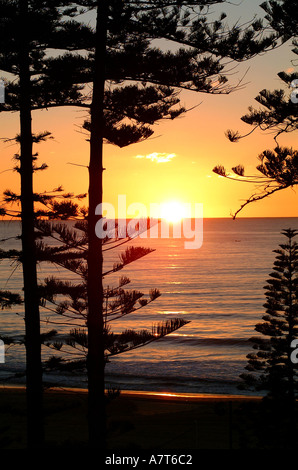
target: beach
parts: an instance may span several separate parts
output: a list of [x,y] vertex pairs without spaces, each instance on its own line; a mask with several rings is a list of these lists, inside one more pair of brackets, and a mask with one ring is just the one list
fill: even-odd
[[[163,394],[147,392],[127,391],[110,401],[107,406],[108,426],[108,450],[123,451],[130,449],[134,451],[151,450],[162,452],[167,450],[171,452],[176,450],[195,451],[202,449],[237,449],[255,446],[253,432],[251,428],[250,418],[260,405],[260,398],[251,396],[194,394]],[[48,389],[44,394],[46,448],[60,448],[87,447],[88,433],[86,417],[87,409],[87,390],[77,389]],[[4,387],[0,388],[0,448],[5,449],[26,449],[26,420],[25,387]]]

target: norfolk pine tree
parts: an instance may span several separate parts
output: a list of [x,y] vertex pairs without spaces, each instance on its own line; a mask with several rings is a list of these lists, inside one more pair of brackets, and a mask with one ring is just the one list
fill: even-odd
[[[88,317],[94,326],[93,337],[102,344],[97,344],[92,355],[93,348],[89,342],[88,355],[88,373],[93,390],[88,389],[90,398],[102,396],[102,400],[99,404],[98,413],[90,415],[91,445],[96,447],[100,441],[104,446],[104,437],[98,424],[105,411],[99,408],[104,405],[103,391],[104,387],[104,363],[102,355],[104,345],[103,320],[95,317],[103,317],[103,311],[99,312],[98,307],[103,305],[103,297],[98,263],[102,264],[102,257],[99,253],[96,263],[92,254],[102,249],[101,242],[92,232],[98,220],[91,211],[102,204],[102,176],[103,172],[102,131],[99,124],[104,122],[104,84],[109,79],[117,83],[117,80],[135,80],[141,83],[165,84],[172,87],[212,93],[230,92],[231,88],[225,86],[227,79],[220,72],[225,68],[221,63],[221,58],[229,56],[236,60],[242,60],[252,56],[272,44],[272,38],[258,41],[255,37],[261,29],[260,23],[256,22],[253,27],[242,35],[238,28],[233,28],[231,32],[227,32],[222,23],[224,16],[210,27],[206,18],[200,14],[206,6],[219,2],[180,2],[174,3],[165,1],[158,5],[154,2],[141,3],[131,2],[125,4],[121,2],[97,1],[96,5],[97,21],[97,36],[102,42],[95,45],[95,59],[102,62],[94,64],[94,76],[98,78],[93,81],[93,97],[91,105],[89,183],[89,220],[93,226],[89,225],[89,249],[88,276],[95,276],[94,281],[88,280],[94,287],[88,291]],[[137,53],[131,62],[131,50],[124,43],[124,52],[120,49],[117,57],[114,36],[118,31],[109,20],[114,14],[130,32],[129,26],[133,24],[132,31],[136,31],[138,43],[144,44],[146,56],[136,49]],[[163,54],[155,48],[148,48],[151,39],[168,39],[179,45],[184,44],[188,49],[179,49],[177,53]],[[194,11],[193,7],[198,7],[199,12],[193,22],[190,14]],[[211,78],[215,75],[218,79],[218,85]],[[108,47],[111,39],[113,47],[110,51]],[[152,58],[156,65],[152,69]],[[207,53],[207,57],[197,58]],[[101,363],[102,370],[97,369]],[[122,30],[119,35],[122,40]],[[98,135],[92,136],[93,131]],[[109,62],[111,56],[113,61]]]
[[[28,414],[28,447],[39,447],[43,441],[42,406],[42,378],[39,309],[39,300],[37,294],[37,279],[34,232],[34,211],[32,194],[33,190],[31,110],[30,97],[30,67],[28,30],[25,26],[23,36],[19,36],[19,68],[20,90],[20,165],[21,187],[22,252],[23,277],[25,298],[24,298],[26,342],[26,387]],[[21,32],[21,22],[28,23],[28,1],[21,0],[19,4],[19,27]]]
[[[298,150],[288,147],[280,146],[277,141],[278,137],[285,133],[297,132],[297,103],[294,102],[291,93],[286,93],[284,89],[279,89],[271,92],[263,89],[255,99],[262,105],[262,109],[256,110],[250,107],[248,114],[244,115],[241,119],[246,123],[253,126],[253,130],[248,134],[242,136],[237,132],[227,131],[228,138],[233,142],[237,142],[241,138],[246,137],[258,128],[265,132],[268,131],[273,133],[276,145],[273,150],[268,149],[261,152],[258,156],[259,163],[256,168],[258,173],[251,175],[246,175],[244,166],[240,164],[233,167],[229,174],[222,164],[217,166],[212,170],[216,173],[231,180],[256,184],[258,191],[253,193],[237,210],[232,217],[234,218],[249,204],[253,202],[259,201],[277,192],[294,186],[298,184]],[[293,73],[289,74],[282,72],[278,74],[281,79],[288,87],[297,79],[298,73]]]
[[[286,238],[285,243],[280,244],[279,249],[273,250],[276,254],[273,270],[265,287],[266,301],[264,305],[266,313],[263,317],[264,322],[256,324],[255,330],[263,336],[254,337],[250,340],[254,345],[255,352],[248,355],[247,373],[240,374],[245,388],[252,388],[258,391],[266,390],[268,399],[276,406],[271,409],[277,414],[280,407],[285,414],[287,426],[285,436],[288,441],[285,445],[296,446],[296,418],[297,414],[296,405],[298,390],[298,374],[296,361],[293,361],[293,348],[297,347],[298,331],[298,245],[295,239],[298,230],[288,229],[281,232]],[[278,415],[276,421],[278,428]]]
[[[298,72],[286,72],[282,71],[277,75],[287,88],[287,93],[284,88],[271,91],[263,89],[255,99],[262,107],[255,110],[251,105],[247,114],[241,117],[242,122],[252,126],[252,130],[243,135],[236,131],[229,130],[225,133],[231,142],[237,142],[241,139],[247,137],[258,129],[272,134],[275,141],[275,146],[273,150],[268,149],[260,153],[258,157],[259,163],[256,168],[259,173],[247,176],[243,165],[234,166],[231,173],[227,172],[223,165],[216,166],[213,171],[221,176],[233,180],[257,184],[258,191],[252,194],[240,207],[234,214],[233,218],[249,204],[263,199],[278,191],[295,186],[298,182],[298,151],[292,148],[280,146],[277,139],[284,134],[295,132],[298,128],[297,113],[297,88]],[[294,47],[292,50],[294,54],[298,54],[297,39],[298,22],[297,17],[293,12],[298,10],[298,1],[280,0],[273,0],[261,4],[266,13],[266,18],[269,24],[281,38],[283,43],[291,40]],[[297,62],[293,59],[293,66]]]
[[21,203],[22,243],[22,262],[23,268],[26,345],[26,386],[28,413],[28,447],[39,447],[43,441],[42,406],[42,378],[39,303],[37,284],[35,244],[34,224],[33,167],[34,158],[32,148],[33,141],[32,124],[32,110],[59,102],[63,99],[63,103],[76,101],[80,95],[78,87],[68,87],[61,90],[49,83],[47,87],[41,78],[45,68],[44,57],[46,47],[50,46],[55,37],[55,33],[58,28],[57,24],[63,15],[57,10],[71,2],[39,2],[23,0],[11,2],[1,0],[1,42],[0,69],[18,77],[18,84],[8,80],[6,97],[8,101],[1,106],[1,111],[18,111],[20,115],[20,133],[19,137],[20,149],[20,166],[19,170],[21,181],[20,199]]

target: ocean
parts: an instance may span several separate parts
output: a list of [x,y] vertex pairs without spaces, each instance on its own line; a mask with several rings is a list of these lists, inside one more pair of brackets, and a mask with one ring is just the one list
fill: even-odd
[[[127,288],[141,290],[145,294],[152,288],[160,289],[161,296],[147,306],[111,324],[112,330],[117,333],[126,329],[151,329],[152,324],[165,320],[178,317],[190,322],[175,332],[144,347],[115,356],[106,366],[106,381],[108,387],[116,387],[122,390],[150,391],[167,393],[222,394],[243,394],[254,393],[239,390],[239,375],[244,372],[247,361],[246,356],[252,349],[251,337],[257,335],[254,329],[264,313],[264,287],[272,269],[275,256],[274,250],[285,240],[280,231],[289,228],[298,229],[298,218],[240,218],[235,220],[224,218],[220,219],[203,219],[203,242],[201,248],[185,249],[183,238],[138,238],[129,244],[151,247],[153,252],[124,268],[119,274],[130,277],[131,282]],[[23,384],[25,363],[24,348],[20,346],[9,346],[5,352],[5,362],[0,365],[0,384]],[[23,336],[24,324],[21,307],[1,311],[0,336]],[[22,288],[22,267],[3,259],[0,265],[0,288],[20,292]],[[45,382],[56,386],[87,388],[86,374],[72,373],[49,373],[44,376]],[[0,221],[0,239],[9,239],[1,244],[3,249],[20,247],[20,241],[12,238],[20,232],[20,224],[16,221]],[[75,280],[74,276],[53,265],[44,263],[37,268],[40,281],[50,275]],[[54,328],[63,333],[70,327],[55,324],[58,318],[41,309],[42,332]],[[120,248],[105,252],[105,267],[111,266],[118,258]],[[117,284],[118,274],[114,273],[103,281],[110,287]],[[45,359],[54,353],[45,346],[42,351]]]

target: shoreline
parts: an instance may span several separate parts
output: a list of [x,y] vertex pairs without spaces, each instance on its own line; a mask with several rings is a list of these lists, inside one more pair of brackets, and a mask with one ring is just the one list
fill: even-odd
[[[257,438],[266,434],[267,419],[261,419],[261,396],[223,394],[214,394],[172,393],[149,391],[126,390],[107,402],[107,423],[108,429],[107,450],[120,452],[129,450],[138,451],[158,450],[160,454],[165,451],[209,449],[233,449],[250,448],[259,448]],[[88,444],[88,390],[84,388],[51,387],[45,390],[43,408],[45,439],[45,448],[85,448]],[[22,385],[0,385],[0,406],[0,447],[7,449],[25,449],[27,444],[26,386]],[[259,426],[264,426],[264,431],[259,437]]]
[[[167,400],[190,401],[260,401],[264,396],[251,395],[221,394],[208,393],[166,392],[151,391],[143,390],[145,391],[133,390],[120,390],[120,397],[142,398]],[[88,394],[88,388],[64,387],[65,386],[58,387],[54,387],[45,388],[45,392],[72,393],[77,393]],[[0,391],[9,391],[26,390],[26,385],[3,385],[0,386]]]
[[[262,397],[248,395],[195,393],[174,393],[147,391],[126,390],[107,402],[107,453],[114,452],[136,454],[144,452],[175,455],[181,451],[183,456],[185,451],[195,456],[201,450],[263,450],[289,449],[288,418],[274,409],[263,406]],[[45,438],[44,449],[87,449],[89,436],[88,419],[88,390],[84,388],[69,388],[60,386],[45,389],[42,412]],[[0,449],[27,449],[27,421],[26,386],[21,384],[0,384]]]

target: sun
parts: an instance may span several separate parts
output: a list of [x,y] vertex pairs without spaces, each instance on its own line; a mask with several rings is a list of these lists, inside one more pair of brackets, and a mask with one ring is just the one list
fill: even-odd
[[170,223],[176,223],[181,221],[187,215],[186,212],[185,205],[177,201],[168,201],[170,202],[165,202],[161,204],[160,211],[160,217],[166,220]]

